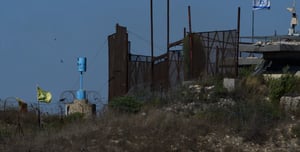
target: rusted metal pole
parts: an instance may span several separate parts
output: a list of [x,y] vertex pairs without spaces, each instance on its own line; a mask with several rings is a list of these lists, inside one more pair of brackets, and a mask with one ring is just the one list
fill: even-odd
[[239,60],[239,55],[240,57],[239,53],[239,49],[240,37],[240,17],[241,9],[242,8],[238,7],[238,11],[237,24],[237,42],[236,46],[237,44],[236,53],[236,70],[235,68],[236,73],[236,77],[238,77],[238,66],[239,62],[238,64]]
[[216,50],[216,61],[215,70],[216,72],[214,73],[219,74],[219,48],[217,45]]
[[193,78],[193,52],[192,54],[193,50],[193,37],[192,32],[191,17],[191,9],[189,5],[188,7],[188,12],[189,28],[189,44],[190,48],[189,46],[190,50],[189,54],[190,56],[189,55],[190,59],[190,63],[189,76],[188,75],[189,79]]
[[192,30],[191,19],[191,8],[192,7],[188,6],[188,13],[189,27],[189,31],[191,34]]

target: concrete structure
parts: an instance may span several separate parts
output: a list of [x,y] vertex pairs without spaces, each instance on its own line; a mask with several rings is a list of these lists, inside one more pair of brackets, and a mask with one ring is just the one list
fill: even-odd
[[292,36],[275,36],[273,37],[266,37],[265,41],[258,41],[255,43],[251,44],[247,44],[243,43],[239,45],[239,50],[240,52],[259,53],[263,53],[267,55],[277,54],[280,53],[285,52],[284,55],[286,56],[290,54],[288,53],[299,53],[300,51],[300,37]]
[[296,32],[295,28],[298,22],[296,11],[295,0],[292,8],[287,8],[290,13],[292,13],[291,25],[289,29],[288,35],[277,36],[277,33],[273,36],[269,36],[243,37],[244,39],[246,38],[251,39],[251,41],[256,43],[247,43],[250,41],[243,43],[240,42],[239,46],[239,50],[241,53],[246,52],[251,54],[254,53],[259,53],[263,55],[261,64],[257,68],[255,72],[257,74],[265,74],[263,73],[272,74],[279,74],[285,72],[295,73],[300,70],[300,65],[299,61],[300,57],[300,34]]
[[243,67],[250,67],[254,65],[258,65],[263,62],[263,59],[258,57],[239,57],[238,61],[238,65],[240,68]]
[[86,72],[86,66],[87,68],[86,61],[87,61],[85,57],[78,57],[77,60],[78,71],[80,72],[80,87],[78,91],[77,89],[76,95],[76,99],[72,102],[74,103],[66,104],[65,114],[68,115],[75,113],[82,113],[86,117],[96,114],[96,105],[94,104],[90,104],[87,99],[86,96],[86,92],[83,88],[83,72]]
[[89,100],[81,100],[75,99],[73,103],[69,104],[66,104],[66,107],[65,114],[68,115],[75,113],[81,113],[85,115],[86,117],[91,116],[96,114],[96,106],[95,104],[91,104],[87,101]]
[[224,78],[223,80],[223,84],[224,88],[225,88],[229,91],[233,91],[236,87],[236,86],[238,83],[238,79],[230,78]]
[[256,43],[252,44],[240,44],[240,52],[255,53],[263,54],[262,55],[262,60],[260,64],[257,69],[256,73],[260,74],[264,73],[273,74],[278,74],[282,73],[285,68],[288,72],[295,73],[300,70],[300,61],[299,63],[300,55],[300,37],[294,36],[276,36],[274,37],[269,37],[264,41],[257,41]]

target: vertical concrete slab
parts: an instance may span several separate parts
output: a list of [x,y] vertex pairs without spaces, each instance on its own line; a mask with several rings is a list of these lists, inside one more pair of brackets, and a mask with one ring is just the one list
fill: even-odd
[[236,88],[238,81],[237,79],[233,78],[224,78],[223,80],[223,84],[224,88],[226,88],[229,92],[234,90]]

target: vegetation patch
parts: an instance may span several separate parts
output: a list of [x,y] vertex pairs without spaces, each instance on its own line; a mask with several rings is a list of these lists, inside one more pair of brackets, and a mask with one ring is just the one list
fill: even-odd
[[120,112],[136,113],[140,111],[142,106],[142,103],[138,101],[133,97],[127,96],[123,96],[125,97],[120,97],[116,98],[109,102],[109,104],[108,104],[111,109],[116,110]]
[[[83,119],[84,115],[80,113],[75,113],[64,117],[56,115],[42,115],[42,120],[43,124],[40,129],[37,122],[37,116],[35,112],[21,113],[16,110],[6,111],[0,111],[0,151],[96,151],[100,149],[103,151],[198,151],[199,149],[207,151],[241,151],[245,148],[258,147],[257,149],[250,149],[244,151],[255,151],[258,149],[265,149],[265,145],[277,145],[267,151],[276,151],[276,148],[285,148],[292,136],[287,136],[281,137],[276,134],[275,128],[279,126],[288,126],[284,124],[288,119],[275,102],[269,101],[266,97],[272,94],[281,93],[275,86],[284,88],[284,93],[297,92],[298,82],[296,78],[288,76],[271,82],[266,81],[260,76],[249,76],[242,78],[236,89],[229,93],[222,87],[222,77],[213,77],[199,80],[193,84],[201,87],[200,92],[195,91],[186,86],[181,87],[164,98],[161,96],[149,98],[138,98],[134,96],[127,96],[116,98],[108,103],[109,110],[103,112],[100,116],[93,119]],[[297,123],[291,128],[291,133],[298,138],[300,137],[300,125]],[[275,144],[269,142],[275,139],[288,141],[280,146],[281,141]],[[296,122],[299,121],[297,116],[293,118],[297,120],[288,120]],[[231,104],[222,104],[222,102],[228,102]],[[140,99],[148,99],[141,102]],[[261,88],[262,92],[256,89]],[[280,127],[279,130],[285,130]],[[208,91],[206,87],[210,88]]]
[[272,101],[278,103],[281,97],[286,94],[291,94],[300,93],[298,92],[299,84],[299,78],[296,77],[290,74],[284,74],[278,79],[271,78],[268,80],[269,92],[269,96],[271,100]]

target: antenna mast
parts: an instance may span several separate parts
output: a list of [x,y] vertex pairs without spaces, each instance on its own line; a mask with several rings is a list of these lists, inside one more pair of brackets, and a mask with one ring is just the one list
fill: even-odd
[[292,13],[292,19],[291,17],[290,27],[288,33],[288,35],[292,36],[296,35],[300,35],[297,33],[296,32],[295,27],[297,26],[298,22],[298,20],[296,12],[296,1],[294,0],[293,2],[293,6],[291,8],[287,8],[288,11]]

